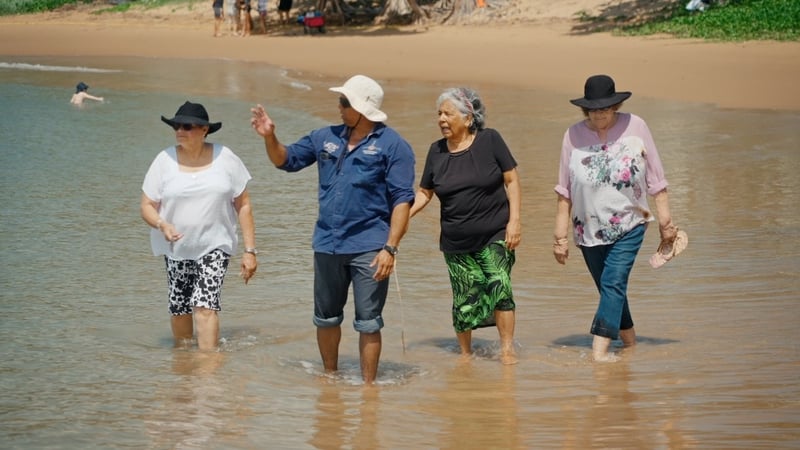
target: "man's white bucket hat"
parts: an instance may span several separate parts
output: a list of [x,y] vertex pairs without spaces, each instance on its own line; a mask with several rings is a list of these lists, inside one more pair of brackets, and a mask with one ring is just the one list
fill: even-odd
[[383,122],[387,120],[387,115],[380,110],[383,98],[383,90],[377,82],[367,76],[361,75],[355,75],[345,82],[343,86],[329,88],[330,91],[341,93],[346,97],[353,109],[360,113],[369,120],[373,122]]

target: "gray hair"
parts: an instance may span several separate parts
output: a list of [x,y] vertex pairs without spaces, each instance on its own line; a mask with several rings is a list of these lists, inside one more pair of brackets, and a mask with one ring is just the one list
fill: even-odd
[[466,118],[472,115],[472,120],[469,126],[470,134],[485,128],[486,110],[484,103],[476,92],[470,88],[462,87],[457,88],[448,88],[441,94],[437,100],[437,108],[440,108],[443,102],[450,101],[462,114]]

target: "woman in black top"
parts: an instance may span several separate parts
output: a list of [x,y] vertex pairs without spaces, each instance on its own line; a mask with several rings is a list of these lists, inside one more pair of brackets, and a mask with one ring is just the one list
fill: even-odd
[[513,341],[515,321],[515,305],[511,288],[510,273],[515,260],[515,248],[519,245],[521,234],[520,214],[521,192],[515,160],[499,133],[493,129],[485,128],[485,106],[476,92],[468,88],[452,88],[444,91],[437,100],[438,124],[444,137],[431,145],[414,203],[410,213],[412,217],[426,206],[435,193],[440,202],[440,248],[447,264],[453,293],[452,316],[462,355],[472,355],[471,334],[473,329],[496,325],[500,336],[501,346],[501,363],[512,364],[517,362]]

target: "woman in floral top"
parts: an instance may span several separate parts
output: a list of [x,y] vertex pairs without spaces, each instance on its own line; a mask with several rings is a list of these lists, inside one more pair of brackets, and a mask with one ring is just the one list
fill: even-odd
[[631,92],[616,92],[614,80],[605,75],[595,75],[586,80],[584,97],[570,101],[582,109],[585,119],[571,126],[564,135],[561,154],[558,185],[554,188],[558,195],[553,253],[558,263],[565,264],[568,257],[568,229],[571,221],[575,244],[579,247],[600,294],[599,305],[590,330],[594,337],[592,346],[594,360],[607,361],[617,359],[608,351],[611,340],[620,338],[625,346],[634,346],[636,339],[627,296],[628,279],[644,237],[647,224],[655,219],[647,203],[647,194],[653,196],[662,240],[672,242],[678,230],[672,223],[667,194],[667,183],[657,149],[646,123],[636,115],[618,112],[623,102],[631,96]]

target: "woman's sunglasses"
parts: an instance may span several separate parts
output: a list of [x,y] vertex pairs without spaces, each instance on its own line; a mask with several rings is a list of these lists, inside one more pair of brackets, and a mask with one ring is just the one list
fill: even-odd
[[190,131],[198,125],[182,123],[184,124],[175,123],[171,125],[175,131],[179,131],[177,130],[182,129],[185,131]]
[[342,108],[350,108],[351,106],[350,102],[349,101],[346,97],[342,96],[340,96],[339,99],[339,103]]

